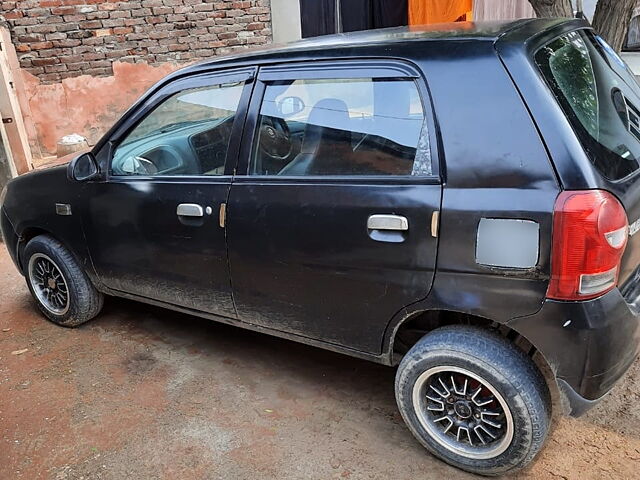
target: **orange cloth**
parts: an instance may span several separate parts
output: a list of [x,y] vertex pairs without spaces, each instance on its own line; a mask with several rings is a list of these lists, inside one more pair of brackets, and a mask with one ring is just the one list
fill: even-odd
[[429,24],[438,23],[453,22],[459,20],[471,20],[473,7],[473,0],[409,0],[409,25]]

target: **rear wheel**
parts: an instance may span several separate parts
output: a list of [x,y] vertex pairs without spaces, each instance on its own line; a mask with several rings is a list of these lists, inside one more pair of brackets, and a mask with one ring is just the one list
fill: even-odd
[[396,378],[396,397],[402,416],[416,438],[433,454],[456,467],[482,475],[497,475],[521,469],[529,463],[541,448],[546,437],[551,416],[550,396],[544,379],[532,361],[519,349],[497,334],[479,328],[466,326],[451,326],[438,329],[425,336],[409,351],[400,364]]
[[103,295],[97,291],[84,271],[70,252],[58,241],[47,235],[40,235],[29,241],[24,251],[24,256],[26,263],[26,277],[28,286],[41,312],[50,320],[60,325],[70,327],[77,326],[95,317],[101,310],[103,303]]

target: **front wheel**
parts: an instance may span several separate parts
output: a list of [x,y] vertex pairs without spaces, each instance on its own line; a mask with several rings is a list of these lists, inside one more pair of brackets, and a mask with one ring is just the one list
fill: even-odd
[[498,475],[524,468],[541,449],[548,431],[551,415],[550,395],[544,379],[535,365],[521,350],[497,334],[480,328],[465,326],[449,326],[440,328],[424,336],[403,358],[396,376],[396,399],[403,418],[416,438],[433,454],[450,464],[467,471],[484,475]]
[[60,325],[68,327],[75,327],[95,317],[101,310],[103,303],[103,295],[97,291],[86,274],[72,254],[57,240],[47,235],[40,235],[30,240],[26,246],[24,252],[27,285],[41,312],[50,320]]

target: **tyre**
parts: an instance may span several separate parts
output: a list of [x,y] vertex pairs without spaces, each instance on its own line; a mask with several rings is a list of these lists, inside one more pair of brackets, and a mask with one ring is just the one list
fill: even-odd
[[25,272],[28,287],[40,310],[48,319],[57,324],[67,327],[74,327],[84,323],[98,315],[103,305],[103,295],[97,291],[84,271],[69,250],[55,239],[47,235],[40,235],[29,241],[24,250]]
[[450,464],[464,470],[483,475],[498,475],[518,470],[526,466],[540,450],[546,438],[551,419],[551,399],[545,380],[531,359],[514,345],[496,333],[472,326],[446,326],[433,331],[423,337],[404,357],[397,372],[395,386],[397,402],[404,420],[413,434],[431,453]]

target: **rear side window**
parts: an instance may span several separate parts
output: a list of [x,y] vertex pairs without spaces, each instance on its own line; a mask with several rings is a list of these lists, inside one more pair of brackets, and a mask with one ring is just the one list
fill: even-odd
[[616,54],[605,50],[604,43],[587,31],[574,31],[557,38],[538,51],[535,56],[535,61],[575,131],[586,153],[598,171],[608,179],[617,180],[627,176],[639,169],[640,149],[640,98],[638,94],[638,85],[633,76]]
[[261,108],[249,175],[315,176],[342,175],[395,175],[412,176],[431,175],[431,158],[423,108],[416,83],[410,79],[357,78],[305,79],[275,82],[267,84]]

